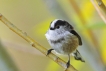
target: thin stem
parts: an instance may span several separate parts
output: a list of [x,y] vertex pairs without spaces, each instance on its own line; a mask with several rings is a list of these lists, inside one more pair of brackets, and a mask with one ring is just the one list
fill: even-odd
[[106,7],[102,1],[103,0],[96,0],[99,6],[104,12],[106,15]]
[[92,3],[100,16],[105,23],[106,23],[106,11],[105,13],[105,17],[103,14],[99,9],[94,1],[95,0],[91,0]]

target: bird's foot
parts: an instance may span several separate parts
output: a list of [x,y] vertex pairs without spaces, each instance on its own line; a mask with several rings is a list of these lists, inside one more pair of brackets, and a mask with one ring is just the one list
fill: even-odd
[[49,49],[47,52],[46,56],[50,54],[52,50],[55,50],[53,49]]
[[70,65],[70,61],[68,61],[66,65],[67,67],[67,69]]

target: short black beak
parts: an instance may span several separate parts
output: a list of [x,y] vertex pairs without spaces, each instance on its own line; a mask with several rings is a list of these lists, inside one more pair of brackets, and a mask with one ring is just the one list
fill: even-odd
[[54,30],[54,28],[50,27],[50,30]]

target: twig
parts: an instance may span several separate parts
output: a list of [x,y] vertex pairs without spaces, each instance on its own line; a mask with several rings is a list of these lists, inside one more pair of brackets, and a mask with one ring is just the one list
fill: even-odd
[[104,12],[106,15],[106,7],[102,1],[103,0],[96,0],[99,6]]
[[[33,47],[37,49],[45,55],[46,55],[47,51],[47,49],[42,46],[38,43],[28,36],[26,32],[23,32],[23,31],[19,29],[9,21],[2,15],[0,13],[0,20],[10,29],[20,36],[33,46]],[[61,59],[52,53],[51,53],[47,56],[58,64],[63,68],[66,69],[65,71],[77,71],[71,64],[70,66],[67,70],[66,68],[66,62]]]
[[[91,0],[92,3],[100,16],[105,23],[106,23],[106,16],[103,15],[103,13],[101,13],[101,12],[95,3],[94,0]],[[106,11],[105,14],[106,15]]]

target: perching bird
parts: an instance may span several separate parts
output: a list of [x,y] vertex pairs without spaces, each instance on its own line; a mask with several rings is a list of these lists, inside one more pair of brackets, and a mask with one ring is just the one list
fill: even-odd
[[70,54],[73,54],[75,59],[78,60],[83,61],[81,62],[85,62],[82,58],[78,50],[77,49],[78,46],[81,45],[82,45],[82,41],[81,38],[71,25],[66,21],[65,20],[55,19],[55,20],[51,22],[50,27],[46,34],[45,35],[48,41],[52,48],[48,50],[47,55],[50,53],[51,53],[52,50],[55,50],[57,53],[64,54],[68,55],[69,59],[66,65],[67,65],[67,69],[70,65]]

